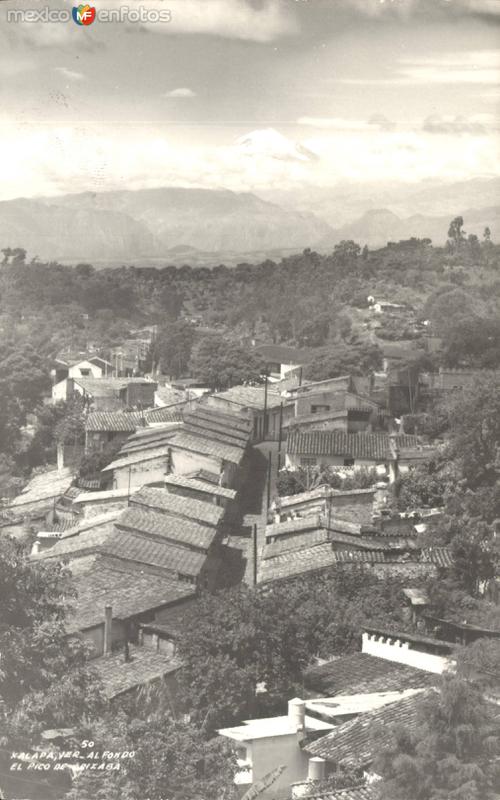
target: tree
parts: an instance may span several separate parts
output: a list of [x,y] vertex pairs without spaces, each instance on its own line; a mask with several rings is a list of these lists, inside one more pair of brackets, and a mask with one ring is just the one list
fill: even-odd
[[161,328],[154,346],[154,360],[163,373],[178,378],[186,373],[191,355],[195,336],[194,326],[184,320],[179,320],[168,324]]
[[75,782],[65,800],[166,800],[207,800],[211,798],[234,800],[238,797],[233,781],[236,770],[236,761],[228,742],[220,737],[207,741],[195,726],[174,719],[162,709],[144,717],[137,709],[134,714],[110,713],[89,728],[89,736],[95,743],[95,750],[103,751],[135,753],[133,757],[120,762],[120,771],[103,774],[84,772]]
[[366,375],[375,370],[380,368],[382,364],[382,352],[377,345],[363,344],[356,346],[340,343],[335,345],[329,350],[327,355],[321,355],[315,358],[308,366],[305,373],[307,380],[318,381],[345,375]]
[[462,216],[457,216],[451,221],[448,232],[448,236],[452,247],[456,250],[459,250],[464,240],[465,235],[463,231],[463,227],[464,221]]
[[221,336],[212,336],[199,342],[194,349],[190,363],[190,371],[196,379],[207,385],[214,391],[245,383],[258,383],[262,382],[261,376],[264,370],[263,362],[251,352],[245,349]]
[[70,602],[74,595],[70,573],[59,564],[29,561],[21,544],[4,537],[0,551],[0,651],[2,655],[0,667],[0,730],[12,740],[29,741],[29,737],[45,727],[78,724],[87,713],[91,714],[101,708],[102,699],[98,682],[87,664],[87,648],[78,637],[68,637],[65,625]]
[[493,707],[485,701],[480,691],[468,682],[456,677],[444,677],[439,692],[432,691],[421,698],[419,712],[419,723],[415,728],[395,727],[392,731],[392,742],[381,754],[373,767],[383,777],[382,793],[384,798],[402,800],[495,800],[500,780],[500,726]]

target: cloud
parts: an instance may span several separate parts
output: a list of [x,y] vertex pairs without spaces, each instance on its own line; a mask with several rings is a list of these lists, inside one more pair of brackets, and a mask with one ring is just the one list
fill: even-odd
[[70,81],[79,81],[84,79],[85,77],[83,73],[71,70],[66,67],[62,66],[63,67],[55,67],[54,70]]
[[500,5],[498,0],[337,0],[338,6],[345,11],[350,11],[360,15],[376,18],[381,16],[407,18],[417,16],[422,16],[428,18],[440,18],[454,16],[498,17],[500,13]]
[[474,118],[470,118],[460,115],[455,117],[451,116],[442,116],[438,114],[434,114],[425,119],[423,125],[423,130],[429,133],[440,134],[461,134],[484,135],[487,133],[487,127],[480,119]]
[[167,98],[192,98],[196,97],[196,93],[192,90],[190,88],[180,87],[167,92],[162,95],[162,97]]
[[384,115],[380,113],[372,115],[368,121],[368,125],[372,126],[382,131],[391,131],[396,128],[396,124],[390,120]]
[[306,126],[335,131],[358,132],[390,131],[396,129],[396,124],[388,119],[385,115],[379,113],[371,116],[369,120],[356,120],[333,117],[313,117],[305,116],[301,117],[297,120],[297,124]]

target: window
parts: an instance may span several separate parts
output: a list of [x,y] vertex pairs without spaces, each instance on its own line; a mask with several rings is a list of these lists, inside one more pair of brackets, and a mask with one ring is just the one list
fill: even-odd
[[311,405],[311,412],[312,414],[317,413],[322,413],[330,411],[330,406],[328,405]]
[[355,463],[355,459],[353,458],[345,458],[344,461],[344,466],[347,467],[353,467]]
[[90,376],[91,372],[90,368],[80,368],[81,377],[82,376]]
[[306,467],[312,466],[316,466],[317,462],[316,458],[312,457],[301,457],[300,462],[301,466]]

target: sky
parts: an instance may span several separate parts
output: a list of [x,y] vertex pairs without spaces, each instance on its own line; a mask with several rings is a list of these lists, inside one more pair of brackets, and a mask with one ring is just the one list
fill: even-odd
[[[500,174],[500,0],[127,0],[103,0],[95,5],[97,12],[121,9],[124,21],[106,22],[98,18],[88,27],[66,22],[7,21],[11,10],[72,10],[72,3],[60,0],[0,0],[0,199],[78,192],[168,186],[188,186],[258,191],[369,182],[456,180]],[[133,22],[124,10],[141,8],[150,13],[168,12],[169,21]]]

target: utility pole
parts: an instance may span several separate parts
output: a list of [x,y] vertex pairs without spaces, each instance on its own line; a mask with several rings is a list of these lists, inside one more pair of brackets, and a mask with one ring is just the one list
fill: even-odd
[[256,586],[257,584],[257,524],[254,524],[253,527],[253,585]]
[[266,369],[265,375],[264,398],[264,408],[263,431],[263,439],[266,440],[267,428],[267,414],[268,392],[268,374]]
[[278,446],[277,471],[278,475],[281,467],[281,457],[282,435],[283,413],[283,402],[280,403],[279,423]]
[[271,476],[272,458],[272,454],[270,449],[268,455],[267,483],[267,510],[270,506],[271,486]]

